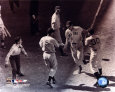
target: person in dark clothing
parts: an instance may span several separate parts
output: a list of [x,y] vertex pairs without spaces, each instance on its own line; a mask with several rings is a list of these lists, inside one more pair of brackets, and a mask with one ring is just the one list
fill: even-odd
[[13,13],[15,13],[14,9],[14,5],[15,5],[19,8],[20,7],[19,0],[9,0],[9,2],[10,8]]
[[31,35],[36,35],[38,32],[39,31],[38,26],[39,25],[38,22],[39,24],[38,17],[38,0],[31,0],[30,5],[30,19],[31,31]]
[[24,53],[25,56],[28,56],[26,51],[25,50],[22,45],[22,39],[20,37],[16,37],[15,40],[15,45],[14,43],[7,55],[5,59],[5,67],[8,67],[9,63],[10,62],[12,69],[12,79],[16,79],[16,74],[18,74],[20,76],[25,76],[21,73],[20,66],[20,56],[21,52]]

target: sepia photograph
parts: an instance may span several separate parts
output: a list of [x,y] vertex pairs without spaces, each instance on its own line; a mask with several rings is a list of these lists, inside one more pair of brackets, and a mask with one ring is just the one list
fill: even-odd
[[115,0],[0,0],[0,92],[115,92],[115,47],[115,26]]

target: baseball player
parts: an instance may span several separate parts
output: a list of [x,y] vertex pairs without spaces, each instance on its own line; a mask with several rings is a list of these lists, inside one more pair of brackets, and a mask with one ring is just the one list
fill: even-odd
[[[81,64],[82,66],[83,56],[83,38],[82,34],[84,29],[78,26],[73,26],[73,23],[71,21],[67,21],[66,24],[67,29],[65,33],[66,40],[64,48],[65,50],[67,47],[68,43],[70,43],[71,49],[71,53],[74,60],[77,66],[78,64],[79,67],[79,75],[81,72],[82,68]],[[78,52],[79,50],[80,54],[78,56]]]
[[3,22],[1,15],[1,4],[0,6],[0,34],[1,44],[1,48],[5,48],[5,44],[4,43],[5,37],[9,36],[10,38],[11,36],[11,35],[8,31]]
[[25,76],[21,73],[20,68],[20,56],[21,52],[24,53],[25,56],[28,56],[26,51],[25,50],[22,45],[22,41],[21,37],[16,37],[15,40],[15,45],[14,43],[7,55],[5,59],[5,67],[8,67],[9,63],[10,62],[12,69],[12,79],[16,79],[16,74],[18,74],[20,76]]
[[[60,19],[60,6],[56,6],[55,9],[55,11],[53,15],[52,14],[51,22],[51,26],[54,31],[55,29],[54,36],[55,34],[54,38],[58,41],[58,43],[63,45],[62,39],[60,33],[61,24]],[[67,56],[66,52],[65,54],[62,47],[59,48],[62,56]]]
[[54,34],[54,30],[51,28],[49,28],[47,32],[47,36],[42,37],[40,40],[39,44],[42,49],[43,53],[43,58],[45,62],[45,64],[49,69],[49,76],[47,84],[47,86],[48,84],[51,88],[52,86],[51,82],[52,80],[54,85],[55,83],[56,82],[54,77],[56,73],[57,69],[57,64],[58,66],[56,56],[55,54],[56,50],[55,52],[55,47],[59,47],[59,45],[57,41],[53,38]]
[[[98,35],[93,35],[95,34],[92,35],[87,38],[86,37],[85,44],[85,45],[89,47],[90,49],[91,54],[90,57],[90,68],[92,72],[97,79],[102,75],[102,68],[101,64],[100,51],[100,46],[101,44],[100,39]],[[93,85],[97,85],[97,81],[96,83]]]

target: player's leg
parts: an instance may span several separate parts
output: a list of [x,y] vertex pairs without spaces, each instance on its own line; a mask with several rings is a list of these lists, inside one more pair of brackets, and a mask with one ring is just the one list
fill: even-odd
[[[97,62],[96,64],[97,58],[97,53],[91,49],[90,64],[90,68],[94,75],[96,79],[98,80],[98,79],[100,76],[99,72],[98,74]],[[98,84],[96,80],[96,84],[95,82],[94,86],[98,86]]]
[[50,66],[51,69],[49,75],[50,76],[52,77],[52,80],[54,84],[56,83],[55,76],[57,69],[57,64],[58,66],[56,57],[55,53],[53,54],[52,55],[50,59],[50,64],[51,68]]
[[51,66],[52,68],[50,60],[51,54],[45,53],[44,51],[43,56],[43,57],[45,64],[47,67],[49,71],[49,75],[48,80],[46,83],[48,85],[52,88],[54,87],[51,85],[51,83],[52,77],[50,73],[52,72]]
[[78,65],[79,65],[78,61],[77,52],[77,48],[76,44],[71,44],[71,52],[74,62]]
[[82,44],[81,44],[78,49],[80,52],[79,57],[78,55],[79,59],[78,61],[79,69],[79,74],[80,74],[82,70],[82,66],[84,57],[84,49]]
[[16,62],[17,74],[20,76],[25,76],[21,73],[20,66],[20,55],[17,55],[16,58]]
[[16,79],[16,68],[15,61],[15,57],[14,56],[10,56],[10,62],[12,69],[12,79]]
[[102,70],[101,59],[102,58],[99,51],[97,51],[97,65],[98,71],[101,77],[102,74]]

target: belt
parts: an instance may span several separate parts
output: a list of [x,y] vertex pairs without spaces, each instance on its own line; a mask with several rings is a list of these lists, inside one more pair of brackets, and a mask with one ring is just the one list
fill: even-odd
[[18,55],[11,55],[11,57],[18,56],[20,56],[20,54]]

